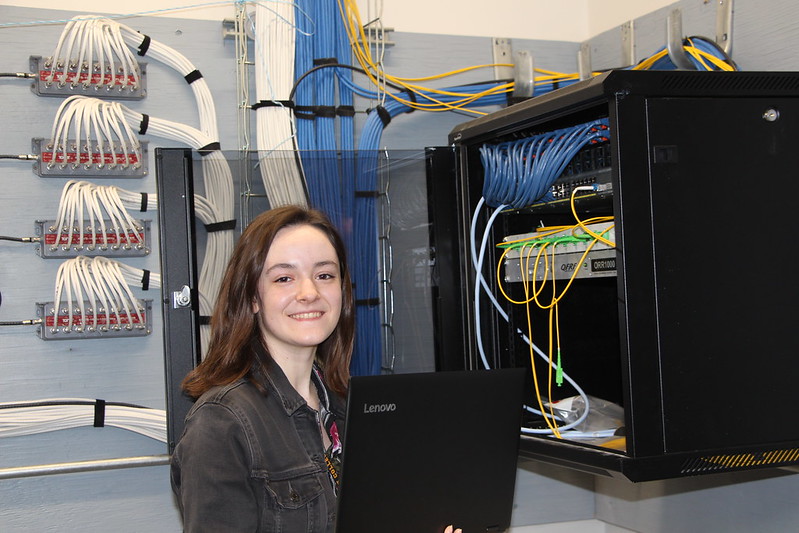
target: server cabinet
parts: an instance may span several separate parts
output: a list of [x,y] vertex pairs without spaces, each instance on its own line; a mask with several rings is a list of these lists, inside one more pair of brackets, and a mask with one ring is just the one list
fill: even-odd
[[[521,454],[592,472],[637,481],[794,464],[799,460],[799,406],[793,393],[799,378],[799,338],[794,331],[799,284],[788,271],[792,230],[797,227],[793,206],[799,192],[794,153],[799,142],[799,72],[612,71],[458,126],[450,134],[451,147],[436,150],[454,158],[457,179],[445,179],[431,163],[431,222],[448,215],[435,206],[457,204],[458,217],[453,243],[441,244],[447,235],[433,236],[438,258],[448,252],[454,275],[439,275],[440,294],[452,294],[450,301],[437,301],[438,316],[457,315],[438,336],[439,360],[466,359],[466,366],[528,366],[542,383],[554,367],[532,352],[521,334],[547,347],[554,330],[559,335],[563,370],[590,396],[623,408],[623,419],[613,439],[598,441],[523,434]],[[501,210],[488,230],[484,278],[503,311],[498,311],[476,282],[472,250],[487,226],[492,206],[476,210],[484,191],[486,169],[480,153],[485,147],[597,121],[607,125],[606,140],[581,148],[554,184],[555,199]],[[572,283],[558,304],[557,328],[552,328],[549,311],[534,309],[528,326],[528,306],[513,304],[500,296],[502,287],[513,301],[524,301],[523,283],[509,281],[508,260],[494,244],[539,227],[572,223],[574,218],[612,217],[614,247],[582,257],[580,276],[565,275],[551,285],[553,293]],[[542,395],[554,401],[576,395],[569,383],[546,389]],[[573,214],[568,192],[587,183],[595,190],[573,196]]]

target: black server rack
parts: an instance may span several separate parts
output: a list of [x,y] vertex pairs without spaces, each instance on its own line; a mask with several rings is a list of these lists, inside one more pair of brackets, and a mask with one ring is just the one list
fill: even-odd
[[[790,271],[799,187],[797,155],[799,144],[799,72],[611,71],[457,126],[450,134],[450,147],[429,150],[431,238],[436,254],[437,355],[442,368],[482,366],[476,348],[478,334],[491,366],[529,366],[541,379],[549,369],[540,357],[531,356],[520,331],[545,344],[549,329],[545,312],[536,309],[528,329],[525,306],[500,302],[509,317],[506,322],[484,296],[475,306],[475,272],[471,255],[472,215],[483,192],[484,167],[480,157],[480,147],[601,120],[608,127],[607,141],[583,148],[555,185],[567,191],[576,184],[596,184],[595,191],[574,197],[578,217],[613,216],[615,247],[598,262],[582,264],[587,274],[576,278],[558,306],[563,367],[591,398],[599,398],[623,407],[623,423],[612,446],[543,435],[522,436],[521,455],[597,473],[637,481],[798,464],[799,460],[799,405],[794,394],[799,381],[799,336],[796,331],[799,284]],[[490,243],[574,218],[568,201],[555,200],[502,211],[491,226]],[[489,245],[485,255],[486,271],[496,270],[500,249]],[[575,391],[567,384],[550,392],[553,401],[573,395]],[[488,208],[476,217],[478,235],[487,224]],[[499,276],[485,276],[492,292],[498,293]],[[518,296],[519,284],[505,283]]]

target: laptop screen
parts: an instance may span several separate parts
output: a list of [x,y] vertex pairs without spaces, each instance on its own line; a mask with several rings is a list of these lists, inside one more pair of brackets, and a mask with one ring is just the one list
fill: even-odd
[[453,524],[468,533],[506,530],[510,524],[516,473],[525,373],[522,368],[352,377],[350,383],[344,441],[344,451],[336,533],[372,533],[376,531],[403,533],[442,533],[447,525]]

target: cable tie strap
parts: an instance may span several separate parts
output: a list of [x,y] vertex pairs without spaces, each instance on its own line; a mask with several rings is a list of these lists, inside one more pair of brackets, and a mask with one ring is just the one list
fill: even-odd
[[93,427],[104,427],[105,415],[105,410],[106,404],[105,400],[100,399],[96,399],[94,406],[94,418]]
[[144,268],[141,281],[142,290],[146,291],[149,290],[150,277],[151,271]]
[[406,113],[410,113],[416,110],[416,108],[414,107],[417,103],[416,94],[412,91],[408,91],[408,95],[409,99],[413,105],[412,106],[408,106],[409,108],[406,112]]
[[373,306],[377,306],[381,303],[379,298],[370,298],[368,299],[359,299],[355,300],[356,307],[358,305],[363,305],[372,307]]
[[263,107],[281,107],[293,109],[295,107],[295,103],[290,100],[263,100],[251,105],[251,110],[256,110]]
[[151,42],[151,38],[147,35],[143,35],[143,39],[141,43],[138,47],[138,55],[140,56],[144,56],[147,52],[150,46]]
[[235,219],[219,222],[205,225],[205,228],[208,233],[231,230],[235,229],[237,221]]
[[200,79],[203,77],[200,71],[196,69],[184,76],[184,78],[188,84],[191,84]]
[[332,65],[336,65],[339,63],[337,57],[329,57],[327,58],[321,58],[313,59],[313,66]]
[[210,325],[211,321],[211,317],[207,315],[202,315],[198,317],[199,325]]
[[141,199],[140,212],[145,212],[147,211],[148,203],[148,193],[141,193]]
[[336,108],[333,106],[317,106],[315,109],[315,115],[319,117],[326,118],[335,118],[336,114]]
[[374,109],[377,113],[383,124],[384,129],[391,121],[391,116],[387,109],[381,105],[377,105]]
[[311,120],[315,119],[315,114],[316,106],[294,106],[294,114],[295,118],[300,119],[307,120]]
[[336,108],[336,114],[341,117],[353,117],[355,114],[355,110],[354,106],[348,105],[341,105]]
[[209,154],[215,151],[221,150],[221,146],[219,142],[212,142],[202,147],[198,148],[198,151],[201,157]]
[[377,198],[379,195],[379,191],[374,190],[376,191],[355,191],[355,197],[358,198]]
[[149,115],[143,113],[142,118],[140,125],[139,134],[142,135],[146,134],[149,124]]

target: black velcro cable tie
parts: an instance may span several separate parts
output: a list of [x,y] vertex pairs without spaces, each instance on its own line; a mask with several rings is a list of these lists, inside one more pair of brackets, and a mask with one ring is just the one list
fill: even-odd
[[341,105],[336,108],[336,114],[341,117],[353,117],[355,114],[355,110],[354,106],[349,105],[345,106]]
[[144,269],[141,281],[141,286],[143,291],[145,291],[149,290],[150,276],[151,272],[148,270]]
[[381,105],[377,105],[374,109],[377,113],[383,124],[384,129],[391,121],[391,116],[387,109]]
[[146,134],[149,124],[149,115],[143,113],[142,118],[140,125],[139,134],[142,135]]
[[335,118],[336,114],[336,108],[333,106],[317,106],[315,112],[316,116],[323,118]]
[[361,299],[355,300],[355,302],[356,306],[360,305],[371,306],[369,307],[377,306],[381,303],[379,298],[370,298],[368,299]]
[[295,118],[300,119],[307,120],[311,120],[315,119],[315,114],[316,106],[294,106],[294,114]]
[[146,212],[148,207],[148,193],[141,193],[141,199],[140,212]]
[[184,78],[188,84],[191,84],[200,79],[203,77],[200,71],[196,69],[184,76]]
[[206,315],[202,315],[198,317],[199,325],[210,325],[211,321],[211,317]]
[[198,153],[199,151],[200,156],[205,156],[215,151],[221,150],[221,146],[219,142],[212,142],[202,147],[198,148]]
[[105,408],[106,404],[105,400],[100,399],[96,399],[94,406],[94,418],[93,427],[104,427],[105,415]]
[[314,66],[329,65],[335,65],[339,64],[337,58],[333,57],[328,57],[330,58],[322,58],[314,59],[312,63],[313,63]]
[[291,109],[295,108],[295,103],[290,100],[263,100],[251,105],[251,110],[255,110],[265,107],[282,107]]
[[151,39],[149,36],[145,35],[143,37],[142,43],[139,45],[138,50],[138,55],[140,56],[144,56],[147,52],[149,48],[151,43]]
[[355,197],[357,198],[361,197],[362,198],[376,198],[380,195],[379,191],[355,191]]
[[[407,94],[412,104],[417,104],[416,94],[412,91],[409,91]],[[416,110],[416,108],[412,106],[408,106],[409,108],[406,112],[406,113],[410,113]]]
[[235,230],[237,221],[234,219],[230,220],[205,225],[205,228],[208,233],[211,233],[220,231]]

